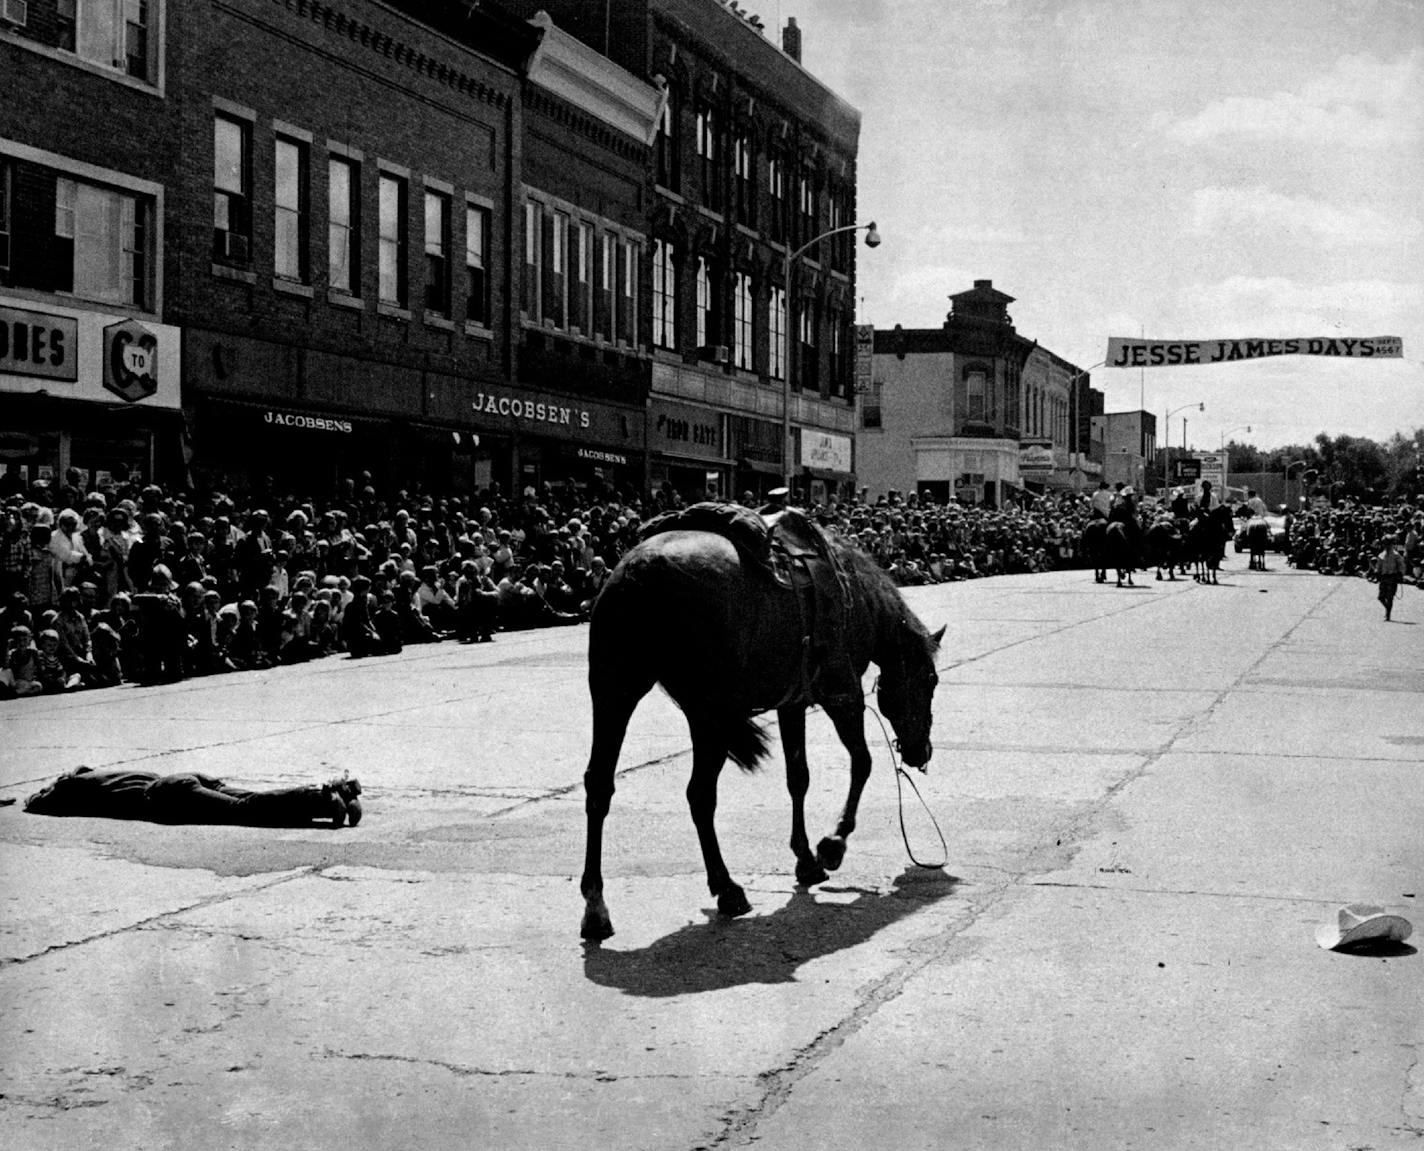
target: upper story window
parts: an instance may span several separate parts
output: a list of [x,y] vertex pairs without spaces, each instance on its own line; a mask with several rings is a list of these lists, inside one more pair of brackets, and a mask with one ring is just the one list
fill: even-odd
[[144,308],[151,306],[153,204],[150,199],[60,176],[55,184],[55,289],[90,299]]
[[697,150],[700,167],[700,179],[704,206],[719,213],[723,210],[723,184],[721,166],[721,150],[716,112],[705,105],[697,112]]
[[331,156],[328,165],[328,235],[329,285],[334,290],[354,297],[360,295],[359,168],[356,162],[345,157]]
[[798,182],[798,237],[800,242],[808,242],[818,235],[818,190],[814,174],[810,168],[802,168]]
[[543,294],[543,319],[559,329],[566,326],[566,308],[568,241],[570,218],[564,211],[547,211],[544,217],[544,239],[542,270]]
[[743,133],[738,135],[733,145],[734,155],[735,207],[737,220],[749,228],[757,227],[755,154],[751,135]]
[[466,309],[466,321],[488,327],[490,323],[488,260],[491,210],[484,205],[467,204],[465,237],[467,290]]
[[214,118],[214,187],[213,260],[244,267],[251,262],[252,209],[251,125],[246,121],[219,114]]
[[527,200],[524,206],[524,250],[521,309],[528,319],[537,320],[539,313],[539,293],[540,205]]
[[773,287],[769,293],[768,308],[769,366],[768,373],[772,379],[784,379],[786,370],[787,335],[786,326],[786,293],[784,287]]
[[588,222],[580,220],[572,223],[569,233],[569,250],[567,274],[568,282],[568,311],[569,327],[587,335],[591,328],[590,322],[593,304],[592,297],[593,278],[592,274],[594,229]]
[[849,341],[846,325],[838,313],[832,312],[828,326],[829,352],[827,394],[832,397],[843,397],[846,393],[850,370],[850,362],[848,353]]
[[981,369],[972,369],[966,375],[966,419],[981,421],[987,419],[987,381],[985,372]]
[[451,313],[451,215],[450,196],[442,192],[426,190],[424,199],[425,249],[426,276],[425,289],[425,310],[448,319]]
[[274,269],[277,276],[304,284],[309,281],[308,234],[310,214],[308,202],[308,149],[304,143],[279,136],[274,143]]
[[619,253],[615,305],[615,333],[618,340],[631,345],[636,343],[637,262],[640,253],[638,243],[629,240],[619,239],[618,244]]
[[680,133],[679,128],[680,108],[677,90],[669,85],[659,121],[655,142],[655,179],[657,184],[672,192],[680,192]]
[[677,345],[676,323],[677,319],[677,263],[672,245],[663,240],[655,240],[653,249],[652,286],[652,333],[654,346],[667,349],[675,349]]
[[734,364],[738,369],[749,370],[753,369],[753,299],[750,274],[738,271],[735,276],[733,299],[734,306],[733,351]]
[[615,291],[617,260],[616,236],[605,231],[600,237],[597,262],[594,314],[594,333],[597,338],[607,339],[612,337],[613,305]]
[[0,28],[15,32],[14,42],[44,52],[70,58],[99,70],[157,88],[160,82],[160,34],[166,0],[5,0],[0,10]]
[[721,279],[714,265],[705,256],[698,259],[696,286],[697,305],[696,324],[696,343],[699,348],[720,345],[723,338],[722,309],[722,288]]
[[769,238],[777,242],[786,243],[788,239],[787,216],[787,178],[785,162],[781,156],[773,154],[768,159],[768,191],[770,217],[768,223]]
[[408,305],[408,250],[407,181],[398,175],[382,172],[379,179],[378,199],[379,219],[379,298],[381,302],[403,309]]
[[800,389],[811,391],[819,391],[819,357],[817,347],[817,310],[814,301],[802,300],[798,320],[799,337],[798,368],[796,384]]

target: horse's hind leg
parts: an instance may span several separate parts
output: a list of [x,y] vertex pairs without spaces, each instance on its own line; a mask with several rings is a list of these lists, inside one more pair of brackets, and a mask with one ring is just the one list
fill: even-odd
[[580,888],[586,903],[580,933],[584,939],[596,941],[609,938],[614,932],[603,896],[603,878],[601,872],[602,831],[615,788],[615,769],[628,722],[638,702],[652,685],[648,684],[639,691],[612,692],[594,687],[593,745],[584,778],[586,797],[587,830],[585,863]]
[[792,805],[792,824],[790,846],[796,858],[796,879],[798,884],[809,886],[823,882],[828,878],[826,871],[811,852],[805,824],[804,802],[809,786],[809,770],[806,757],[805,740],[805,708],[797,706],[778,709],[780,734],[786,766],[787,785]]
[[865,741],[863,726],[863,708],[858,705],[852,708],[840,707],[826,709],[843,744],[851,754],[850,781],[846,802],[833,835],[823,838],[817,846],[817,860],[828,870],[835,871],[841,864],[846,848],[846,839],[854,829],[861,795],[871,772],[871,756]]
[[714,718],[688,716],[694,743],[692,776],[686,790],[686,796],[702,850],[710,894],[717,898],[719,913],[728,916],[740,916],[752,910],[743,889],[731,879],[722,857],[715,830],[718,780],[727,755],[727,747],[724,723]]

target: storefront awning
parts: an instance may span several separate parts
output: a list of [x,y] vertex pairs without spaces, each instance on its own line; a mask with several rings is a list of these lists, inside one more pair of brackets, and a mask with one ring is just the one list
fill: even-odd
[[782,467],[781,463],[773,463],[742,457],[737,462],[737,466],[742,469],[768,475],[782,475]]

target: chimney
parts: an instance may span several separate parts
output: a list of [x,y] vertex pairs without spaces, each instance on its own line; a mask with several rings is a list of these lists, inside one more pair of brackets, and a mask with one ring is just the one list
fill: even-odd
[[799,64],[802,58],[801,49],[801,31],[797,25],[795,17],[789,17],[782,35],[782,51]]
[[974,289],[992,289],[992,280],[988,279],[979,279],[974,281]]

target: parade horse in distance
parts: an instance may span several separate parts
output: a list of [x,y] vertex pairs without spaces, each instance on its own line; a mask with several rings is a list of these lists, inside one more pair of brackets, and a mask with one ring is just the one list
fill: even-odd
[[[782,515],[798,518],[803,538],[814,539],[844,597],[837,600],[840,616],[807,623],[812,601],[767,569],[753,549],[718,530],[658,529],[622,557],[594,605],[589,636],[589,685],[593,706],[592,748],[585,775],[587,838],[581,892],[586,903],[580,934],[589,941],[607,938],[614,932],[604,898],[601,865],[603,828],[615,786],[615,770],[628,722],[637,704],[655,684],[660,684],[686,715],[693,744],[692,774],[685,794],[702,852],[709,888],[723,916],[745,915],[751,907],[723,861],[714,824],[719,775],[727,758],[752,771],[767,752],[767,738],[753,716],[776,709],[791,801],[791,839],[797,883],[815,885],[840,865],[872,765],[863,730],[864,695],[860,680],[871,661],[878,666],[877,696],[905,763],[921,767],[931,759],[931,703],[937,680],[935,656],[944,628],[932,636],[912,612],[887,574],[865,553],[823,532],[793,508]],[[805,828],[804,799],[810,782],[805,747],[805,711],[813,703],[823,707],[851,758],[849,791],[836,828],[812,853]]]
[[1107,521],[1099,516],[1095,516],[1084,526],[1080,538],[1079,552],[1093,569],[1096,583],[1106,582],[1105,541]]
[[1176,580],[1176,568],[1181,563],[1184,539],[1175,521],[1168,518],[1161,518],[1148,527],[1144,535],[1146,565],[1156,567],[1156,580],[1161,581],[1163,577],[1163,567],[1167,569],[1167,577],[1171,582]]
[[1258,517],[1247,522],[1245,536],[1249,556],[1249,570],[1266,571],[1266,553],[1270,544],[1271,532],[1269,523],[1263,518]]
[[1224,557],[1226,541],[1233,536],[1231,511],[1222,504],[1197,517],[1186,536],[1185,550],[1194,565],[1194,580],[1200,583],[1217,584],[1220,565]]

